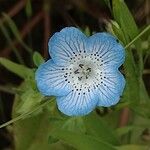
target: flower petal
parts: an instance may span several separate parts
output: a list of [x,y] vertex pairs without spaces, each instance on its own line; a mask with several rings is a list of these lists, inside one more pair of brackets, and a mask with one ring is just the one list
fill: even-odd
[[108,107],[116,104],[120,100],[120,96],[121,96],[125,86],[125,80],[122,74],[118,71],[116,72],[107,72],[106,76],[103,80],[98,88],[99,89],[98,93],[99,95],[99,101],[98,106],[103,106]]
[[58,109],[65,114],[71,116],[80,116],[85,115],[91,112],[96,106],[98,102],[98,98],[96,94],[94,94],[94,91],[84,93],[81,91],[82,92],[73,91],[71,92],[66,96],[62,97],[58,97],[56,98],[58,106]]
[[56,33],[50,38],[48,45],[49,45],[49,52],[52,58],[55,63],[63,66],[69,63],[70,59],[75,56],[75,54],[80,52],[85,51],[85,46],[84,48],[86,36],[79,30],[77,28],[71,27],[67,27]]
[[125,54],[123,46],[119,43],[118,43],[117,39],[113,36],[107,33],[98,33],[88,38],[87,48],[88,50],[88,52],[95,54],[101,59],[102,65],[108,65],[117,67],[121,66],[125,59]]
[[56,65],[52,60],[48,60],[47,62],[43,64],[38,68],[36,72],[35,77],[37,84],[37,86],[41,93],[48,96],[52,95],[55,96],[63,96],[68,94],[71,90],[71,88],[69,84],[66,80],[64,76],[65,76],[65,69],[62,67]]

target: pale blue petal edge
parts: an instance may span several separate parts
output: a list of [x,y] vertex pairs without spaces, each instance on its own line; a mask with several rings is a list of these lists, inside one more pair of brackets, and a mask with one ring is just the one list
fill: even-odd
[[74,27],[67,27],[63,29],[59,32],[56,32],[50,39],[48,43],[49,48],[49,52],[51,57],[55,63],[63,66],[69,65],[68,64],[71,57],[74,57],[74,55],[82,51],[82,52],[87,50],[85,48],[85,43],[86,37],[80,30]]
[[57,102],[58,108],[61,112],[69,116],[81,116],[89,114],[92,110],[93,111],[96,106],[98,102],[98,98],[94,91],[89,93],[78,95],[79,94],[75,91],[71,92],[66,96],[60,97],[58,97],[56,98]]
[[35,79],[37,83],[37,86],[39,90],[43,95],[50,96],[63,96],[68,94],[71,90],[71,88],[67,81],[65,81],[64,74],[64,73],[61,69],[63,68],[59,66],[57,66],[51,59],[41,65],[40,66],[37,70],[35,74]]
[[117,38],[108,33],[102,32],[104,33],[97,33],[89,37],[88,40],[86,48],[89,53],[96,53],[103,61],[104,65],[108,65],[113,66],[117,68],[121,66],[124,63],[125,59],[125,51],[123,46],[118,42]]
[[[125,88],[125,82],[126,84],[124,76],[118,71],[115,73],[118,73],[117,82],[114,86],[113,91],[110,86],[110,91],[109,89],[105,89],[104,87],[102,88],[106,90],[100,90],[98,93],[99,97],[99,101],[97,106],[100,106],[109,107],[118,103],[120,99],[120,96],[122,96],[124,88]],[[114,92],[111,92],[112,91]]]

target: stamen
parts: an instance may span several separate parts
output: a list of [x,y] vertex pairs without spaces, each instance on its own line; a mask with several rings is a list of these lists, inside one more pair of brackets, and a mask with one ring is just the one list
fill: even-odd
[[87,71],[91,72],[91,68],[88,68]]
[[79,69],[78,69],[73,72],[76,74],[80,73],[79,72]]
[[79,67],[83,68],[84,65],[83,64],[79,64]]
[[78,80],[81,81],[82,79],[82,77],[78,77]]

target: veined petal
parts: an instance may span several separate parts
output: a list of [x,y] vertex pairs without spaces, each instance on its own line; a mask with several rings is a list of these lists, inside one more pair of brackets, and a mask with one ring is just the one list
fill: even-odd
[[85,46],[85,41],[86,37],[79,29],[72,27],[67,27],[56,33],[50,38],[48,45],[49,45],[49,52],[54,62],[57,64],[64,66],[68,64],[72,57],[75,57],[76,54],[79,53],[86,51]]
[[38,68],[36,72],[35,77],[37,84],[37,86],[40,92],[45,95],[50,96],[50,95],[57,96],[63,96],[68,94],[71,90],[71,88],[69,84],[66,80],[64,76],[65,76],[65,69],[62,67],[56,65],[52,60],[48,60],[47,62],[43,64]]
[[118,43],[117,39],[113,36],[107,33],[98,33],[88,38],[87,48],[88,50],[88,52],[92,53],[99,57],[101,61],[101,64],[106,66],[107,65],[118,67],[121,66],[125,59],[125,54],[123,46],[119,43]]
[[80,116],[85,115],[91,112],[96,106],[98,102],[98,98],[94,91],[83,93],[82,91],[76,92],[78,91],[74,91],[70,92],[67,96],[60,97],[57,97],[57,101],[58,109],[65,114],[71,116]]
[[100,86],[98,87],[99,101],[98,106],[103,106],[108,107],[116,104],[120,100],[120,96],[122,95],[125,85],[125,80],[122,74],[118,71],[116,72],[107,72],[106,76],[105,77],[101,82]]

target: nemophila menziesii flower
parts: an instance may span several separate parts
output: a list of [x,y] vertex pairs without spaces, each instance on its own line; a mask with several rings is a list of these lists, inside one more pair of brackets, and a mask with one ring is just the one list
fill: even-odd
[[85,115],[89,113],[97,106],[101,106],[108,107],[116,104],[119,100],[124,88],[125,84],[125,80],[123,76],[118,69],[123,63],[125,58],[125,54],[124,49],[114,36],[107,33],[97,33],[89,37],[85,36],[81,31],[76,28],[72,27],[67,27],[56,33],[50,38],[48,45],[51,59],[46,62],[39,67],[36,72],[36,79],[38,88],[41,93],[47,96],[56,96],[57,105],[59,110],[65,114],[71,116],[80,116]]

